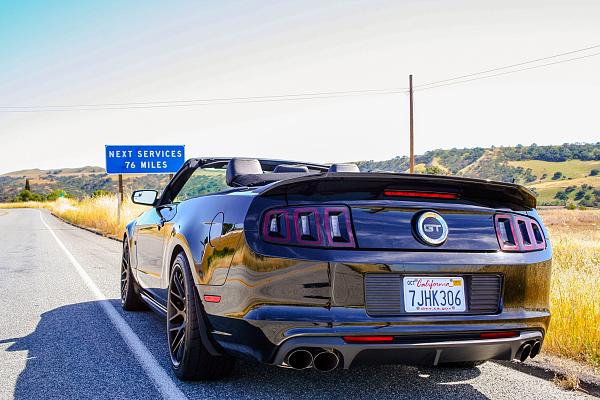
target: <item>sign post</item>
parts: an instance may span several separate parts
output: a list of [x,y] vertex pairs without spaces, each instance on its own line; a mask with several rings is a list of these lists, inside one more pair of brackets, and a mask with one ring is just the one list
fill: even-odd
[[106,145],[105,151],[106,165],[106,170],[108,174],[118,174],[118,195],[117,224],[119,225],[121,220],[122,206],[124,200],[123,185],[123,174],[169,174],[170,178],[174,173],[178,171],[185,161],[185,146],[181,145]]
[[121,219],[121,214],[122,206],[124,198],[123,187],[123,178],[122,174],[118,174],[118,197],[117,218],[117,224],[119,227]]

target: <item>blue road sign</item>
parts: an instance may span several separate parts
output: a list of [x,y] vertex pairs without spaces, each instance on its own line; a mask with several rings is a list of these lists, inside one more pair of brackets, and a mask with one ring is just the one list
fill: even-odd
[[181,145],[106,145],[106,169],[108,174],[145,174],[168,173],[176,173],[185,161],[185,147]]

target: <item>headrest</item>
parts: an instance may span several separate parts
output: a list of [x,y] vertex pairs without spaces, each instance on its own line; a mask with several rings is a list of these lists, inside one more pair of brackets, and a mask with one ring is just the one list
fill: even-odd
[[240,158],[232,158],[228,163],[226,173],[226,181],[227,185],[232,186],[236,186],[236,179],[240,176],[252,174],[262,174],[263,172],[260,162],[256,159]]
[[356,164],[350,163],[342,163],[338,164],[333,164],[329,167],[328,172],[360,172],[359,168]]
[[301,172],[308,173],[309,171],[307,167],[305,166],[300,165],[284,164],[279,164],[274,168],[273,172],[276,173]]

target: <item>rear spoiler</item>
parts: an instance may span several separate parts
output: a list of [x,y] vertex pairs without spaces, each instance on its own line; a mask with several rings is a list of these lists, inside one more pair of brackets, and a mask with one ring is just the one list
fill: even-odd
[[509,208],[513,210],[526,211],[536,207],[536,197],[531,191],[520,185],[479,179],[433,175],[367,172],[369,173],[325,173],[288,179],[276,182],[257,189],[261,196],[284,195],[288,197],[293,196],[334,196],[341,193],[358,192],[366,193],[371,198],[382,199],[384,190],[409,190],[440,193],[456,193],[459,199],[454,201],[474,203],[495,208]]

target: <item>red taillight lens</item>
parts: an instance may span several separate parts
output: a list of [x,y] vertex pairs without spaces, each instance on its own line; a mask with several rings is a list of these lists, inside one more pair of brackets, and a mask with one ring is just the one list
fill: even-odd
[[516,337],[519,335],[518,332],[512,331],[506,331],[504,332],[489,332],[481,333],[480,336],[481,339],[489,339],[508,338]]
[[322,245],[322,239],[320,219],[320,214],[318,208],[295,208],[293,211],[293,223],[294,223],[296,239],[299,243],[309,245],[315,245],[317,246]]
[[349,212],[346,207],[329,207],[324,209],[325,221],[325,228],[327,236],[327,244],[331,247],[355,247],[354,239],[350,219]]
[[343,336],[343,340],[347,343],[389,343],[394,340],[394,336]]
[[385,196],[406,197],[428,198],[449,199],[458,199],[459,195],[455,193],[426,192],[416,191],[409,191],[389,190],[385,190],[384,193]]
[[546,245],[543,233],[538,223],[531,218],[519,215],[509,214],[495,214],[495,222],[496,232],[499,244],[502,251],[515,252],[525,252],[544,249]]
[[284,243],[292,245],[327,247],[333,248],[340,247],[355,248],[355,243],[349,209],[344,206],[319,206],[317,207],[290,207],[283,209],[275,209],[267,211],[263,216],[262,223],[262,236],[265,241],[275,243]]
[[276,209],[266,212],[263,218],[263,235],[268,241],[286,243],[290,241],[290,228],[288,218],[288,211],[284,209]]
[[219,303],[221,300],[221,296],[215,295],[204,295],[203,297],[206,302],[215,303]]

